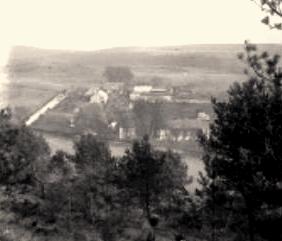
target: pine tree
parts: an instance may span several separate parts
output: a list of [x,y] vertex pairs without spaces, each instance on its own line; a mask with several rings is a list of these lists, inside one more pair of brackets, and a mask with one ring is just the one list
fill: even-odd
[[[224,187],[225,192],[232,193],[234,197],[240,196],[244,202],[245,211],[248,222],[248,231],[250,241],[255,240],[255,233],[263,231],[258,229],[259,220],[259,216],[263,219],[265,210],[275,210],[282,207],[281,193],[282,175],[282,153],[281,149],[282,141],[282,89],[281,85],[282,73],[278,64],[279,60],[278,55],[270,56],[266,53],[258,54],[254,45],[246,44],[246,57],[241,56],[248,64],[249,68],[247,72],[250,76],[248,80],[242,83],[236,83],[232,85],[228,92],[228,96],[227,100],[223,101],[212,100],[215,116],[215,121],[210,125],[211,130],[209,138],[202,136],[201,143],[204,150],[204,160],[209,181],[208,186],[217,188]],[[279,230],[277,230],[270,240],[277,240],[281,239]],[[265,236],[270,235],[266,230]],[[281,216],[276,218],[281,220]],[[208,194],[212,195],[213,191]]]
[[149,138],[146,136],[140,141],[135,141],[132,146],[132,149],[127,151],[124,157],[119,162],[119,176],[123,179],[121,182],[124,188],[129,195],[130,200],[132,200],[131,205],[141,208],[144,212],[146,217],[150,218],[153,212],[161,208],[162,205],[169,205],[173,197],[184,191],[187,183],[187,168],[178,155],[170,151],[165,152],[154,150],[149,142]]

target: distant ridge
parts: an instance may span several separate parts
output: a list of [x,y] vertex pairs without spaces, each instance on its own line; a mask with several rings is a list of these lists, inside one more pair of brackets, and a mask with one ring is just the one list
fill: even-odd
[[[31,47],[19,46],[14,47],[11,52],[10,59],[8,63],[10,73],[21,73],[26,71],[30,72],[37,71],[40,67],[44,74],[45,68],[54,68],[58,71],[63,70],[66,72],[69,70],[81,68],[86,70],[95,66],[121,65],[134,66],[165,66],[188,67],[197,68],[212,71],[234,73],[242,73],[242,64],[237,58],[238,53],[243,52],[245,47],[241,44],[200,44],[198,45],[168,46],[158,47],[121,47],[91,51],[55,50],[43,49]],[[259,50],[267,50],[271,53],[282,54],[282,45],[276,44],[262,44],[257,46]]]

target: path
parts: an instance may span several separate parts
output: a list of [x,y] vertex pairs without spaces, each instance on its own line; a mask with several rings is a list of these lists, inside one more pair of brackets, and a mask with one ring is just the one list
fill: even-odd
[[25,121],[25,125],[28,126],[29,126],[33,123],[40,118],[40,116],[44,114],[49,110],[55,108],[61,101],[65,99],[67,95],[64,90],[64,92],[60,93],[54,97],[45,104],[33,114]]

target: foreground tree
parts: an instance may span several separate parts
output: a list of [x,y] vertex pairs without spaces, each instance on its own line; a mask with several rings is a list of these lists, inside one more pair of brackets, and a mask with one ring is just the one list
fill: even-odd
[[147,218],[151,217],[152,212],[160,210],[162,206],[169,205],[175,196],[185,191],[185,186],[187,183],[187,168],[178,155],[169,151],[165,152],[157,151],[152,148],[146,135],[141,141],[135,141],[133,144],[132,149],[127,151],[124,157],[119,161],[119,173],[122,185],[128,194],[132,205],[135,205],[143,210]]
[[80,140],[75,143],[75,148],[76,152],[73,159],[76,165],[77,177],[74,183],[74,196],[77,207],[80,207],[81,213],[84,217],[87,220],[92,224],[104,223],[111,218],[114,219],[112,211],[119,208],[115,205],[119,205],[116,200],[117,191],[114,185],[114,175],[116,171],[116,165],[115,160],[112,156],[108,145],[105,142],[99,141],[94,135],[88,134],[81,136]]
[[45,174],[43,170],[48,162],[50,153],[48,145],[43,138],[35,133],[27,127],[18,125],[12,122],[11,117],[12,117],[10,109],[5,109],[0,111],[0,185],[1,189],[0,193],[1,199],[0,207],[6,212],[14,214],[16,218],[15,222],[20,224],[25,223],[26,227],[34,229],[38,227],[39,216],[38,215],[40,206],[44,198]]
[[[215,99],[212,100],[215,114],[215,119],[210,128],[210,138],[201,137],[201,141],[204,151],[204,160],[209,181],[205,185],[211,188],[224,189],[225,193],[229,193],[232,197],[241,198],[244,202],[244,209],[247,215],[249,239],[251,241],[255,240],[255,232],[262,232],[262,230],[258,230],[259,222],[264,223],[267,211],[276,213],[276,221],[279,223],[282,217],[278,215],[278,211],[282,206],[281,196],[282,192],[282,153],[281,149],[282,141],[282,125],[281,121],[282,115],[282,73],[278,64],[279,56],[270,56],[265,52],[261,54],[257,54],[255,46],[248,44],[246,46],[247,53],[246,57],[239,56],[245,60],[251,68],[247,71],[250,75],[249,80],[242,83],[236,83],[228,90],[228,100],[219,102]],[[281,233],[279,229],[273,230],[271,234],[264,228],[264,236],[270,240],[281,240]],[[209,195],[214,195],[211,191]]]
[[0,184],[5,185],[15,185],[23,183],[29,184],[34,182],[34,173],[33,169],[37,161],[45,159],[49,156],[49,148],[43,138],[39,136],[34,133],[28,128],[23,126],[19,126],[12,123],[11,118],[11,113],[10,109],[4,109],[0,111],[0,174],[1,172],[0,180]]

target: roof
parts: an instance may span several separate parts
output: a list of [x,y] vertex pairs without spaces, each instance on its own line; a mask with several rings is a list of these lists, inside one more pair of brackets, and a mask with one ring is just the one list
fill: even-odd
[[209,103],[183,103],[167,102],[161,104],[161,112],[164,120],[185,119],[196,119],[198,115],[199,112],[204,112],[211,116],[212,110],[212,105]]
[[138,86],[134,86],[133,91],[133,92],[140,93],[153,91],[152,90],[153,87],[150,85],[136,85]]
[[124,88],[125,84],[126,83],[120,82],[106,82],[102,84],[101,83],[101,87],[108,90],[118,90]]
[[171,120],[167,122],[167,127],[171,129],[180,129],[184,130],[199,129],[204,129],[209,128],[209,123],[210,122],[197,119],[190,119],[186,118],[188,119],[179,119]]
[[65,113],[53,111],[49,111],[47,114],[43,115],[33,124],[33,128],[38,129],[49,132],[54,132],[66,134],[71,134],[75,131],[70,127],[70,119],[72,118],[72,114]]
[[123,89],[125,84],[122,82],[103,82],[105,83],[101,83],[97,84],[97,83],[92,85],[92,87],[88,89],[85,93],[85,95],[91,95],[97,91],[99,90],[108,91],[113,91]]
[[150,91],[153,92],[167,92],[168,90],[169,89],[163,88],[155,88],[155,87]]

